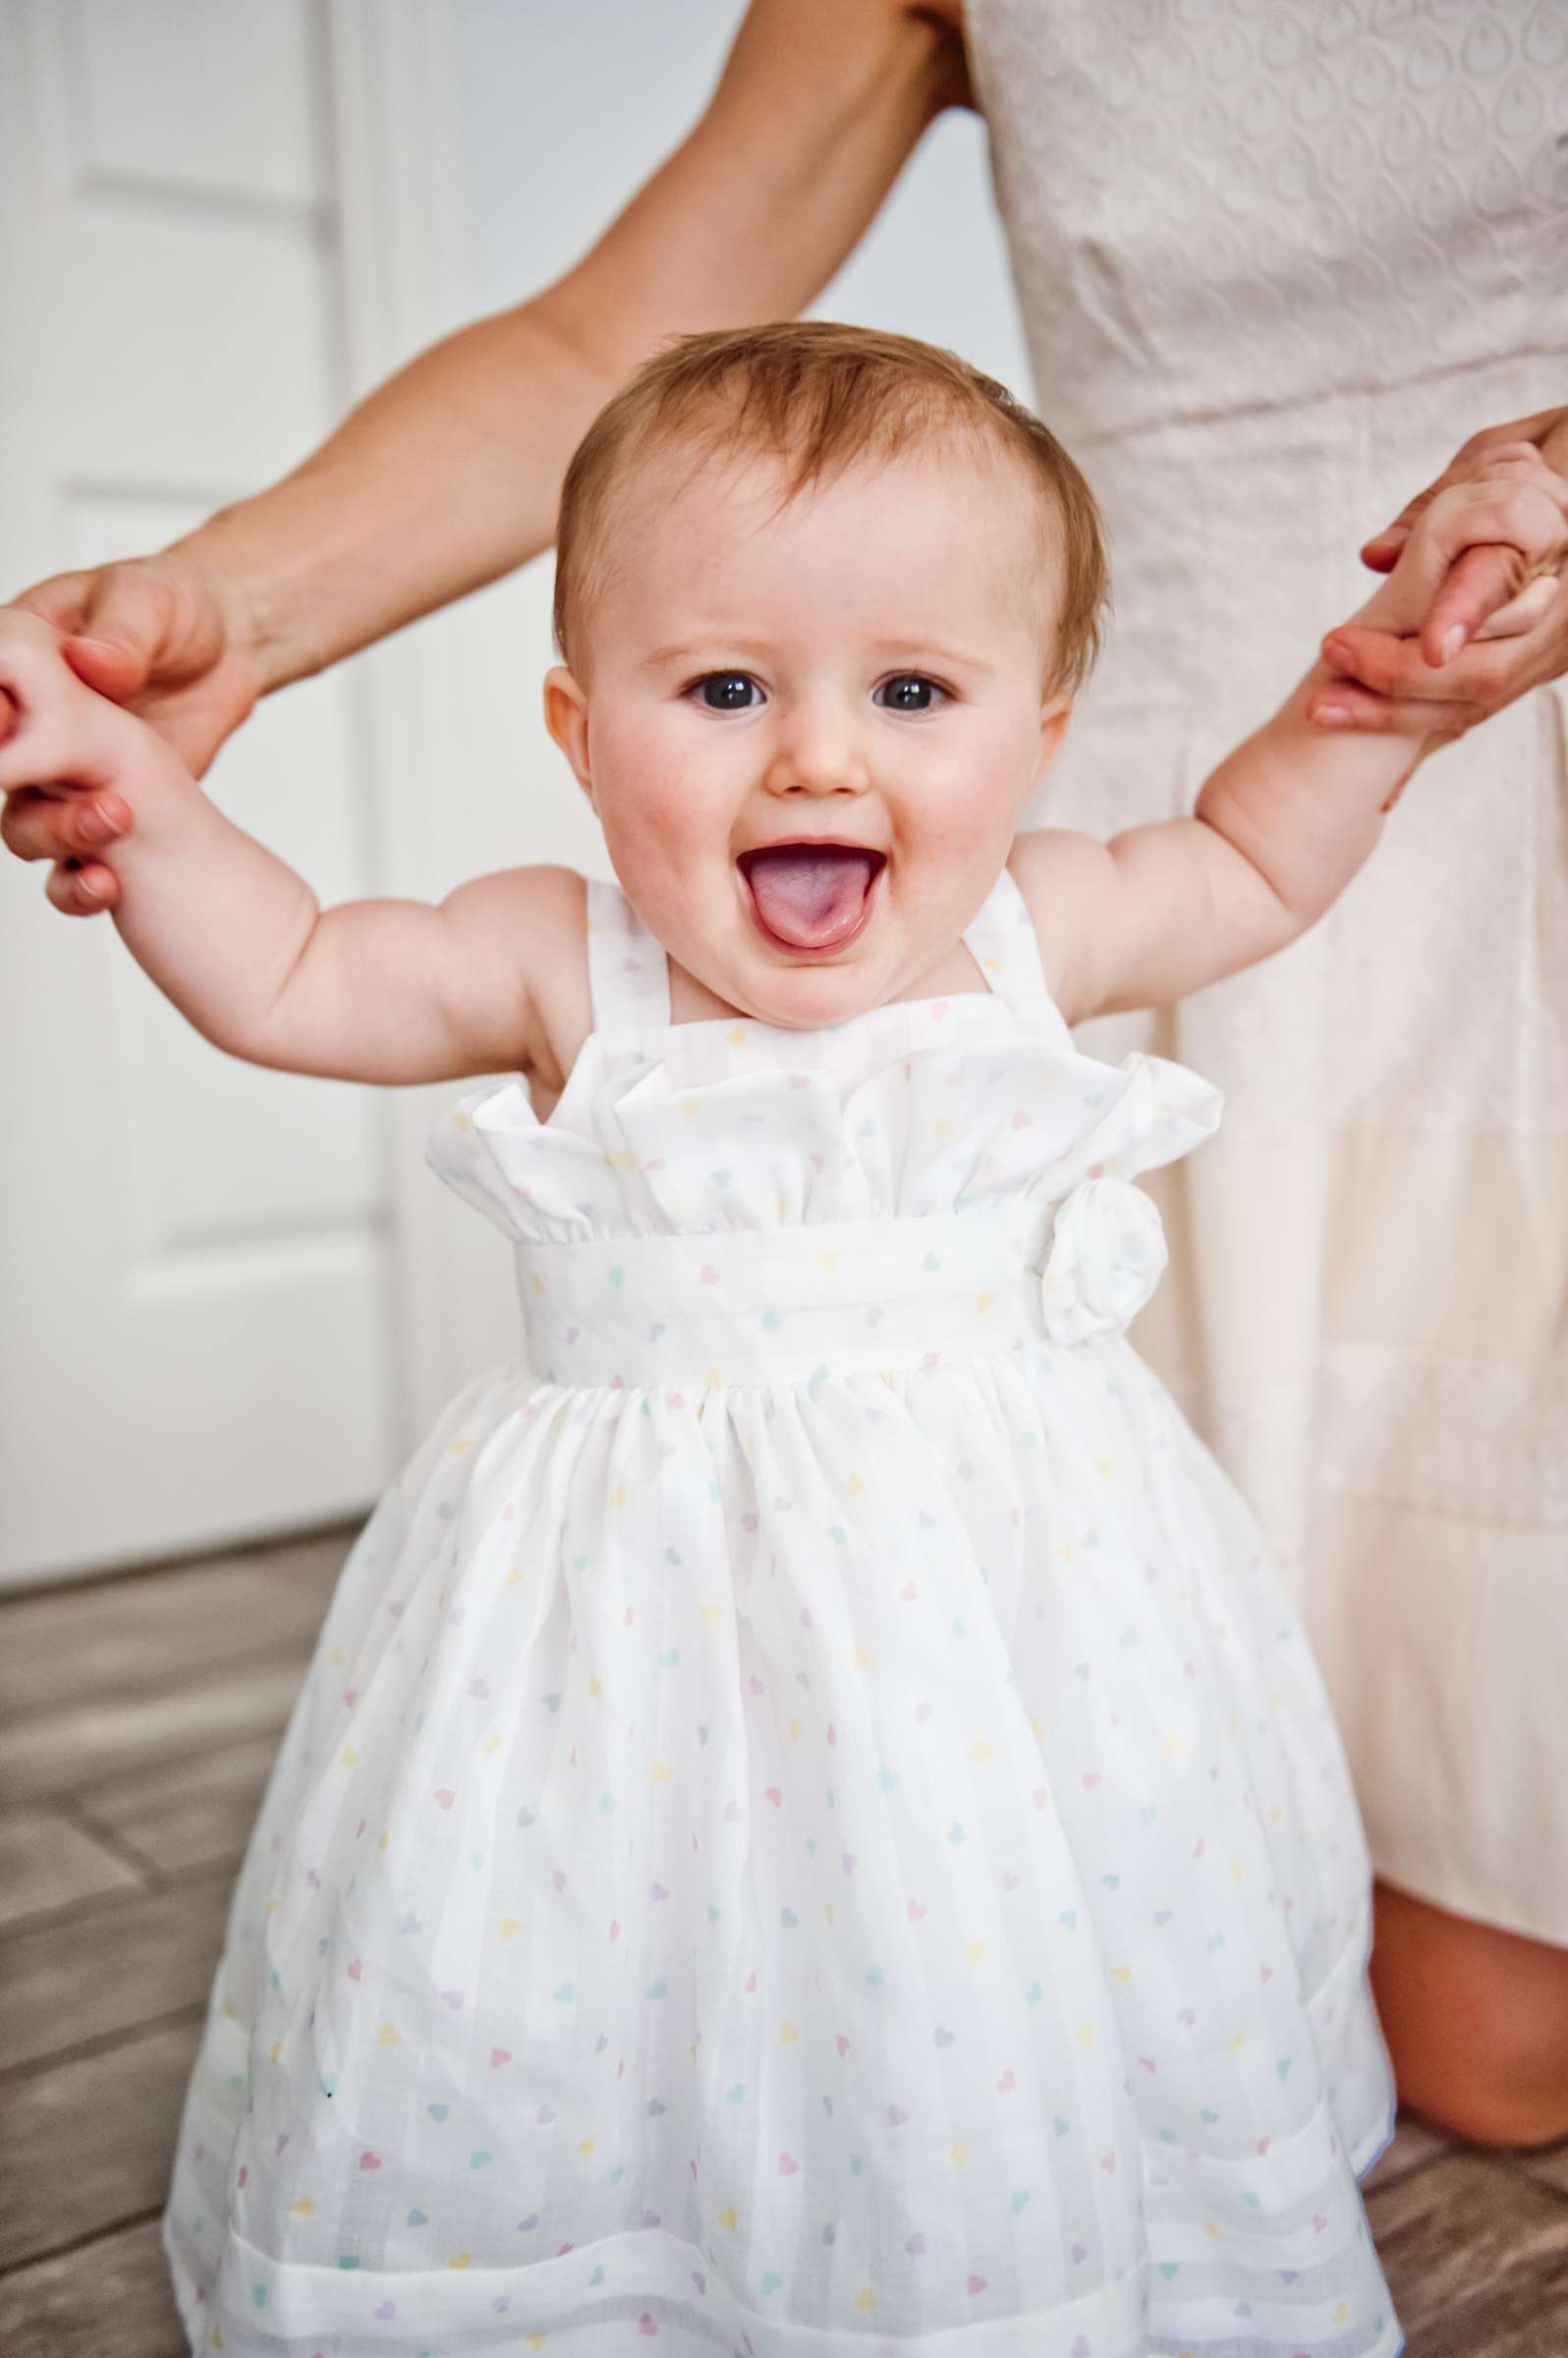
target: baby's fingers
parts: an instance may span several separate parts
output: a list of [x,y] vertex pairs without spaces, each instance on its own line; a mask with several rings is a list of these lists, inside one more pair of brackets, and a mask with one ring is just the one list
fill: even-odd
[[[120,879],[95,854],[132,831],[133,813],[119,794],[60,786],[23,785],[4,795],[0,815],[0,838],[14,855],[28,861],[46,859],[53,864],[45,880],[45,896],[56,909],[67,915],[90,916],[115,907],[120,899]],[[10,702],[0,691],[0,708]]]
[[23,860],[87,860],[132,830],[133,820],[129,807],[118,794],[28,785],[8,792],[0,817],[0,837],[9,851]]
[[1559,473],[1568,472],[1568,408],[1552,408],[1480,430],[1462,445],[1445,471],[1415,495],[1392,521],[1362,545],[1362,560],[1374,571],[1390,572],[1429,504],[1450,487],[1493,471],[1499,454],[1506,456],[1524,449]]
[[92,915],[119,905],[121,883],[102,855],[135,827],[132,808],[113,782],[126,777],[127,735],[138,725],[83,684],[62,658],[58,629],[46,617],[19,606],[0,609],[0,840],[16,857],[52,863],[44,885],[49,902],[66,915]]
[[46,897],[57,910],[69,916],[91,916],[113,908],[119,903],[120,880],[109,869],[97,862],[78,867],[58,864],[51,869],[45,882]]
[[1534,575],[1552,575],[1568,558],[1568,485],[1530,452],[1527,463],[1505,459],[1486,479],[1452,486],[1433,500],[1418,523],[1391,575],[1352,620],[1356,624],[1418,639],[1426,665],[1434,670],[1451,661],[1484,622],[1514,600]]
[[1493,544],[1480,544],[1467,548],[1452,564],[1434,597],[1420,631],[1420,643],[1425,661],[1434,669],[1446,664],[1496,614],[1515,601],[1522,585],[1523,560],[1515,548]]
[[1489,623],[1506,633],[1529,629],[1554,594],[1557,573],[1568,561],[1568,484],[1532,455],[1533,464],[1513,479],[1495,479],[1434,504],[1424,531],[1429,536],[1432,561],[1452,551],[1447,569],[1419,630],[1423,654],[1430,668],[1442,667]]
[[1472,636],[1478,641],[1525,636],[1533,632],[1553,608],[1565,584],[1559,575],[1541,573],[1529,580],[1522,590],[1481,624]]
[[39,625],[25,629],[20,617],[13,617],[0,632],[0,791],[9,793],[24,787],[105,786],[110,782],[110,740],[98,717],[113,711],[77,683],[59,655],[51,633],[46,640]]
[[[106,783],[90,744],[80,728],[65,728],[54,714],[31,715],[25,707],[14,717],[11,729],[0,749],[0,791],[9,795],[25,788],[90,788]],[[0,688],[0,703],[5,702],[5,691]]]

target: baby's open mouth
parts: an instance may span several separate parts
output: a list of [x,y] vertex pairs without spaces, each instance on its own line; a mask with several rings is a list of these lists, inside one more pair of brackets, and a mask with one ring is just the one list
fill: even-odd
[[852,940],[869,918],[876,880],[886,864],[885,853],[847,843],[798,841],[755,849],[740,855],[737,864],[747,886],[751,912],[763,934],[776,944],[798,952],[839,949]]

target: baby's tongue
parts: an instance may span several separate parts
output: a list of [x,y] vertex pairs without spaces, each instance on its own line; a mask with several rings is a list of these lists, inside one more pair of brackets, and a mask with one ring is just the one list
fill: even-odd
[[851,931],[860,918],[876,862],[872,853],[844,846],[814,846],[797,843],[756,851],[746,857],[746,870],[759,913],[770,932],[789,946],[810,950],[830,946]]

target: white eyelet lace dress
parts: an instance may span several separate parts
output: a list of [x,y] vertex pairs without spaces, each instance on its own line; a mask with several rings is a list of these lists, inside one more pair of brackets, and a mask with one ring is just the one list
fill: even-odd
[[1366,1986],[1370,1868],[1336,1733],[1311,1656],[1243,1503],[1123,1335],[1165,1259],[1157,1217],[1133,1178],[1207,1138],[1219,1100],[1193,1073],[1138,1054],[1116,1067],[1079,1054],[1045,990],[1032,925],[1005,870],[966,935],[989,990],[883,1007],[815,1034],[734,1020],[671,1026],[665,958],[614,885],[589,886],[594,1029],[547,1124],[516,1081],[476,1090],[434,1133],[435,1167],[515,1240],[529,1353],[466,1389],[381,1502],[346,1565],[245,1863],[183,2127],[165,2236],[193,2344],[242,2358],[668,2355],[672,2358],[1391,2357],[1402,2346],[1355,2184],[1391,2131],[1391,2080]]

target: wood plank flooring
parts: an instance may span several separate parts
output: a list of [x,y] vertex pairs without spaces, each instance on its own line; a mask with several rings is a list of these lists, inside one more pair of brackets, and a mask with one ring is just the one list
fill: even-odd
[[[306,1540],[0,1600],[0,2350],[6,2358],[187,2358],[157,2233],[183,2096],[222,1937],[228,1896],[283,1726],[351,1535],[336,1530]],[[1368,2211],[1413,2358],[1568,2358],[1568,2144],[1540,2154],[1480,2154],[1406,2118],[1368,2187]]]

